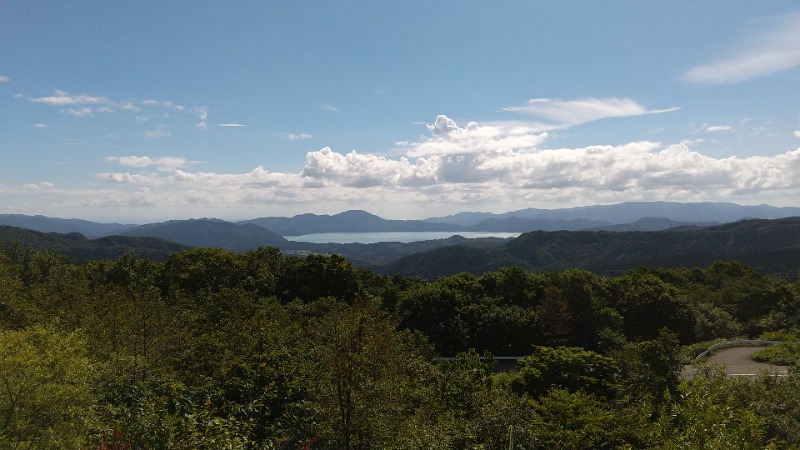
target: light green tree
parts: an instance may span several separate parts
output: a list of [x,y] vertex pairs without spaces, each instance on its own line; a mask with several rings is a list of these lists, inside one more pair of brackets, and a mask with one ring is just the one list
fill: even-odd
[[92,418],[94,402],[92,383],[94,368],[86,353],[84,340],[77,334],[62,334],[45,327],[35,327],[19,331],[0,331],[0,447],[18,449],[76,449],[81,447]]

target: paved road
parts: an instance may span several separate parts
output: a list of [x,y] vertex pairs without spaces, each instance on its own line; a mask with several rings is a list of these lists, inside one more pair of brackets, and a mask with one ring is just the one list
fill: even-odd
[[[754,376],[766,373],[780,375],[786,375],[788,372],[787,367],[762,363],[754,361],[750,358],[751,354],[765,347],[746,346],[748,347],[735,347],[718,350],[708,359],[707,363],[722,366],[725,370],[726,375],[731,376]],[[692,366],[685,366],[683,372],[683,376],[687,378],[691,378],[694,372]]]

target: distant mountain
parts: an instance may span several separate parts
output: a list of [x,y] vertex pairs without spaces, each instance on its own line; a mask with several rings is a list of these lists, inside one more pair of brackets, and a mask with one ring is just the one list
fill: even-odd
[[569,230],[571,231],[611,225],[610,223],[601,221],[582,219],[572,219],[568,220],[543,218],[524,218],[513,216],[506,218],[490,218],[468,227],[467,230],[472,231],[503,232],[526,232],[536,230],[550,231]]
[[245,251],[255,249],[262,246],[280,247],[289,242],[283,237],[269,230],[254,224],[244,224],[240,225],[216,219],[190,219],[188,220],[175,220],[138,226],[121,233],[125,236],[156,237],[181,244],[196,247],[214,247],[237,251]]
[[100,223],[77,219],[68,219],[52,218],[39,215],[32,216],[19,214],[0,214],[0,224],[43,232],[68,233],[77,232],[91,238],[115,234],[131,228],[136,225],[128,225],[116,223]]
[[445,224],[430,223],[418,220],[388,220],[361,210],[353,210],[333,215],[302,214],[290,218],[286,217],[266,217],[237,222],[241,224],[254,224],[270,230],[283,236],[296,236],[314,233],[335,232],[395,232],[460,231],[461,227]]
[[493,249],[440,248],[404,257],[384,267],[381,272],[392,274],[415,275],[429,278],[456,273],[464,269],[463,260],[470,260],[470,272],[479,273],[515,263],[531,271],[558,271],[574,267],[587,269],[605,275],[619,274],[640,266],[657,267],[685,267],[706,266],[719,259],[738,260],[762,273],[792,278],[800,271],[800,217],[770,220],[748,220],[705,228],[690,227],[648,232],[568,231],[549,232],[539,231],[525,233],[501,246]]
[[46,233],[23,228],[0,225],[0,248],[9,249],[16,245],[24,249],[45,250],[55,250],[70,258],[79,261],[99,260],[106,259],[111,260],[116,259],[125,254],[130,254],[156,261],[165,261],[170,254],[188,249],[190,247],[151,237],[134,237],[112,236],[91,240],[78,233],[71,233],[65,234],[52,232]]
[[450,216],[429,218],[424,221],[435,223],[448,223],[465,227],[469,227],[488,219],[506,219],[512,217],[535,219],[574,220],[579,219],[619,224],[633,222],[646,217],[661,217],[680,222],[710,222],[727,223],[749,218],[774,219],[785,217],[800,216],[800,207],[775,207],[767,205],[746,206],[730,203],[713,202],[693,203],[661,202],[628,202],[611,205],[601,205],[547,210],[531,208],[499,214],[485,213],[460,213]]

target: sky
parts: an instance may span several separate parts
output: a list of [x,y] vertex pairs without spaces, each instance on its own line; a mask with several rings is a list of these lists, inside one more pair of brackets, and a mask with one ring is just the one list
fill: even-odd
[[504,1],[293,1],[237,2],[207,1],[0,1],[0,212],[128,223],[207,217],[235,220],[306,213],[331,214],[358,208],[391,219],[417,219],[469,211],[504,212],[533,207],[549,209],[633,201],[724,202],[800,207],[800,4],[796,1]]

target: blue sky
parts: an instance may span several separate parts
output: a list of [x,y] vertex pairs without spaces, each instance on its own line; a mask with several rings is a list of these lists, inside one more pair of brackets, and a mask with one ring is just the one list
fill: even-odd
[[633,201],[726,201],[800,207],[800,7],[796,1],[719,1],[660,2],[480,1],[158,2],[56,1],[0,2],[0,212],[135,223],[195,217],[238,219],[363,209],[388,218],[421,218],[465,211],[501,212],[531,207],[554,208]]

